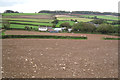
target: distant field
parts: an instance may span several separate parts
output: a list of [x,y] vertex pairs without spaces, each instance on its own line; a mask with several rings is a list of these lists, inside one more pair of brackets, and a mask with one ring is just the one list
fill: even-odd
[[97,18],[105,19],[112,20],[118,20],[118,17],[113,16],[101,15],[79,15],[82,17],[86,17],[86,18],[90,17],[91,18],[97,16]]
[[50,15],[52,14],[44,13],[4,13],[1,15],[6,16],[13,16],[26,15]]
[[19,21],[30,21],[43,22],[52,22],[54,20],[50,19],[32,19],[20,18],[3,18],[6,20],[12,21],[12,20],[16,21],[14,20]]
[[56,27],[60,27],[60,24],[67,22],[72,26],[75,22],[71,21],[59,21],[57,25],[56,26]]
[[112,23],[114,21],[107,21],[108,23]]
[[10,28],[21,29],[25,29],[25,26],[28,26],[33,28],[37,28],[38,30],[38,26],[25,25],[14,24],[10,24]]
[[94,20],[92,19],[81,18],[71,17],[59,17],[56,19],[61,20],[72,20],[70,19],[76,20],[80,22],[88,22]]
[[52,26],[54,24],[50,23],[45,23],[33,22],[27,22],[15,21],[10,21],[10,24],[20,24],[33,25],[37,25],[48,26]]

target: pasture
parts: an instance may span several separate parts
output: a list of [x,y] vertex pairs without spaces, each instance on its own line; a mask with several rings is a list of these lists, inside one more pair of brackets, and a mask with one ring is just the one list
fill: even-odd
[[94,20],[92,19],[81,18],[73,17],[59,17],[56,19],[61,20],[72,20],[70,19],[76,20],[80,22],[88,22]]
[[109,15],[79,15],[82,17],[88,18],[92,18],[96,16],[97,18],[110,20],[118,20],[118,17]]
[[68,22],[66,23],[68,23],[72,26],[75,22],[71,21],[59,21],[56,26],[56,27],[60,27],[60,24]]
[[52,21],[54,20],[53,17],[54,19],[53,15],[45,13],[4,13],[3,16],[3,20],[5,20],[9,21],[10,25],[10,28],[23,29],[24,29],[25,26],[29,26],[33,28],[38,28],[38,26],[53,26]]

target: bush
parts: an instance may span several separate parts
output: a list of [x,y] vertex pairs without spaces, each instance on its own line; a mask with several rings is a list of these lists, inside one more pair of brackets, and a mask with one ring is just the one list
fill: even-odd
[[5,29],[9,29],[10,28],[10,24],[8,20],[3,20],[2,25],[4,30]]
[[109,24],[102,24],[100,25],[99,25],[96,31],[104,34],[113,33],[114,33],[114,26],[113,26]]
[[80,22],[81,23],[74,24],[73,27],[73,31],[74,31],[77,32],[75,31],[86,32],[94,32],[96,28],[93,24]]
[[95,24],[99,24],[106,23],[108,22],[102,19],[95,19],[92,21],[90,21],[94,23]]
[[60,28],[61,27],[71,28],[72,26],[67,22],[60,24]]

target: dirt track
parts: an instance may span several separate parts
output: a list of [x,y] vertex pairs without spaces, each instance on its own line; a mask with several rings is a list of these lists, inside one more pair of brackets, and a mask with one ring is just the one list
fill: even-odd
[[116,40],[97,40],[99,38],[96,38],[96,40],[78,40],[57,39],[3,39],[3,77],[7,77],[22,78],[55,78],[53,77],[62,78],[106,78],[104,77],[111,78],[118,77],[118,41]]

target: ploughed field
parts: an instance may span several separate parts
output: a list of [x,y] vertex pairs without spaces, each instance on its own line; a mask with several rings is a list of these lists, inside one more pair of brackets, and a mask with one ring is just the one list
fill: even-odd
[[[101,40],[102,35],[97,35],[96,33],[96,36],[91,34],[83,34],[88,36],[88,40],[78,40],[58,39],[3,39],[2,42],[2,50],[3,54],[2,55],[3,67],[2,69],[3,77],[10,78],[106,78],[117,78],[118,76],[118,41],[116,40]],[[30,34],[34,35],[35,34],[48,34],[50,35],[55,33],[50,33],[32,32],[26,31],[21,33],[18,31],[6,31],[5,34],[26,34],[26,35]],[[64,35],[74,35],[71,33],[57,33],[55,34]],[[77,36],[80,35],[84,35],[82,34],[73,34]]]
[[97,34],[90,34],[76,33],[56,33],[42,32],[31,31],[19,30],[8,30],[4,32],[6,33],[4,34],[9,35],[50,35],[63,36],[80,36],[78,37],[83,36],[87,36],[88,40],[103,40],[101,39],[105,37],[114,38],[118,38],[118,36],[107,35]]

